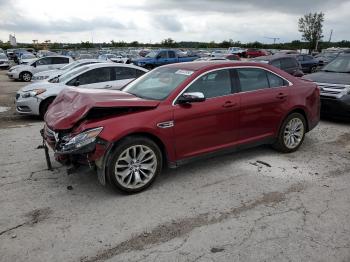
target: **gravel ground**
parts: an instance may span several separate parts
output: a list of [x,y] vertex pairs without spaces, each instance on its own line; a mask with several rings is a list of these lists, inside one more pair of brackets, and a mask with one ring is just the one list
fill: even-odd
[[4,72],[0,72],[0,106],[11,107],[10,111],[0,113],[0,193],[0,261],[207,261],[350,261],[350,123],[335,121],[323,120],[316,129],[309,133],[299,151],[291,154],[280,154],[267,147],[261,147],[193,163],[174,170],[166,170],[149,190],[138,194],[126,196],[98,184],[95,173],[85,168],[68,177],[64,167],[54,162],[54,171],[47,171],[43,150],[35,149],[41,142],[39,132],[43,122],[34,118],[24,118],[15,114],[12,103],[14,94],[23,83],[8,81],[4,76]]

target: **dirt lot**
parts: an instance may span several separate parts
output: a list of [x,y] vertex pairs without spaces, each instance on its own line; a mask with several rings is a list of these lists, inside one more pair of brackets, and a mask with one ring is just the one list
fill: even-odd
[[23,118],[13,113],[13,95],[23,83],[8,81],[3,71],[0,76],[0,106],[11,106],[11,110],[0,114],[0,203],[0,261],[305,261],[350,261],[350,123],[335,121],[323,120],[316,129],[307,135],[304,144],[298,152],[286,155],[277,153],[268,147],[262,147],[190,164],[174,170],[166,170],[149,190],[139,194],[128,196],[119,194],[98,184],[95,174],[87,169],[67,177],[64,167],[54,162],[54,171],[47,171],[43,151],[36,148],[40,143],[39,131],[43,122],[34,118]]

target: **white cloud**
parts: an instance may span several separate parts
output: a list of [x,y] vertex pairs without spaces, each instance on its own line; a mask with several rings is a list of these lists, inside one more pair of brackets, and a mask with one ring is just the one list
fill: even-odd
[[50,0],[30,0],[30,9],[26,0],[0,0],[0,39],[7,41],[9,33],[15,32],[19,42],[30,42],[34,39],[62,42],[77,42],[90,40],[93,36],[94,42],[108,42],[112,39],[116,41],[125,40],[123,41],[158,42],[165,38],[171,37],[177,41],[221,41],[231,39],[242,42],[257,41],[268,43],[272,41],[264,37],[279,37],[283,42],[301,38],[297,28],[298,17],[310,11],[324,11],[326,15],[324,34],[328,37],[330,29],[334,30],[334,40],[348,39],[350,32],[347,21],[350,0],[341,0],[325,1],[321,0],[307,1],[300,0],[292,1],[268,0],[235,1],[227,0],[212,1],[208,0],[154,0],[150,1],[136,0],[125,2],[110,0],[97,1],[67,0],[54,1]]

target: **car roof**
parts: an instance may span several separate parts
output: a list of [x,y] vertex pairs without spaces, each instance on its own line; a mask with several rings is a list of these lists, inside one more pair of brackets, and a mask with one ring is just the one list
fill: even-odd
[[[132,64],[115,63],[111,62],[104,62],[100,63],[96,63],[85,65],[84,64],[84,68],[88,68],[89,70],[91,69],[100,68],[108,66],[115,67],[125,67],[138,69],[146,72],[147,70],[143,68],[136,66]],[[100,59],[99,61],[101,61]]]
[[59,55],[47,55],[49,56],[40,57],[43,58],[47,58],[60,57],[73,59],[69,56]]
[[300,54],[274,54],[276,55],[263,56],[257,57],[251,60],[256,61],[260,61],[258,60],[267,61],[271,61],[276,59],[287,58],[294,58],[298,55]]
[[180,69],[193,71],[197,71],[202,70],[207,71],[218,68],[225,67],[234,67],[247,66],[251,66],[255,67],[258,66],[263,68],[267,67],[264,64],[255,62],[234,60],[235,61],[229,60],[214,60],[210,61],[200,61],[188,62],[172,64],[164,66],[163,67],[175,68]]

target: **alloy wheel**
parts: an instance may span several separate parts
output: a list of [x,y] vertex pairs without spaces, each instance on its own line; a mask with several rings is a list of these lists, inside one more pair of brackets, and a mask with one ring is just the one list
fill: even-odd
[[31,79],[31,75],[28,73],[24,73],[22,76],[22,78],[24,81],[29,82]]
[[155,152],[149,147],[145,145],[133,145],[124,150],[119,156],[116,162],[114,171],[115,177],[120,184],[124,187],[128,189],[137,189],[144,186],[150,181],[151,181],[155,174],[157,169],[157,158]]
[[298,118],[292,118],[287,124],[285,127],[283,139],[284,139],[284,143],[287,148],[292,149],[298,147],[302,140],[304,135],[304,124],[302,120]]

